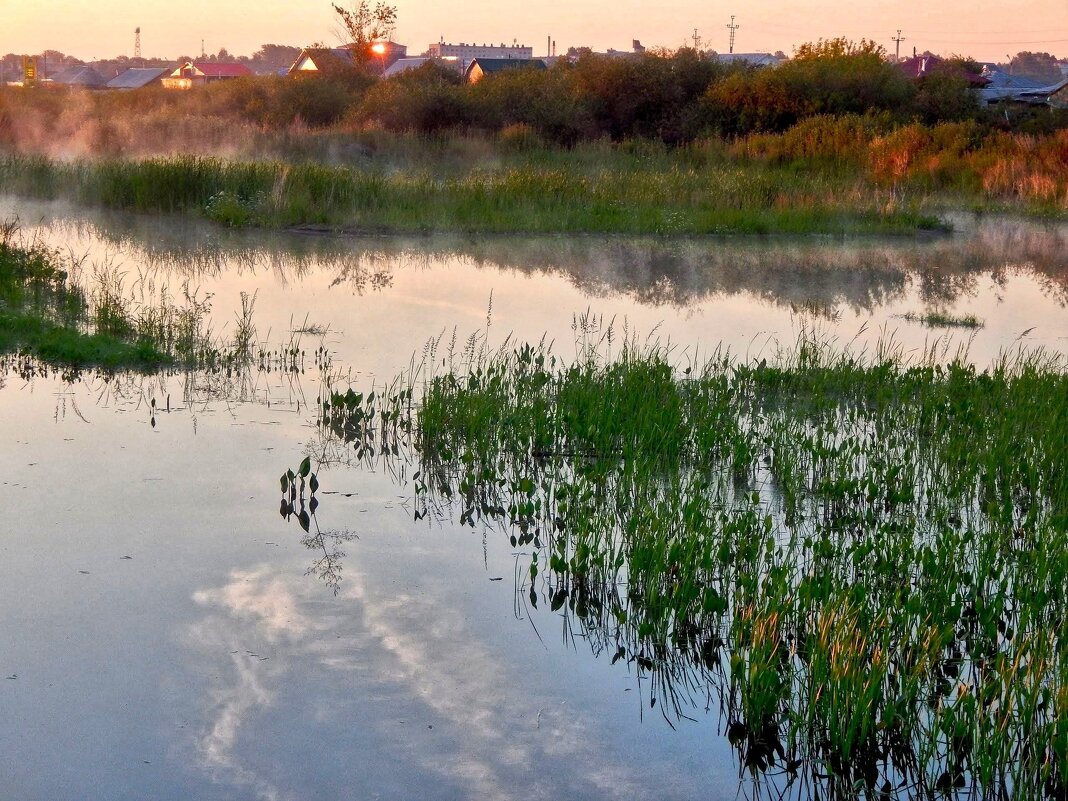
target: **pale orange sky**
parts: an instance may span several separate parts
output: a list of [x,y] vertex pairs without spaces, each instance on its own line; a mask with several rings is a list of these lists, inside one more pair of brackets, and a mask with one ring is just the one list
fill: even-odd
[[[901,0],[890,5],[884,0],[757,0],[736,4],[674,0],[652,3],[635,0],[574,0],[566,3],[535,0],[513,3],[485,0],[446,2],[439,0],[397,0],[399,23],[395,38],[416,55],[441,36],[451,42],[519,42],[534,46],[536,55],[544,55],[547,35],[552,34],[561,53],[569,46],[628,49],[633,38],[648,46],[677,47],[690,41],[695,26],[705,46],[726,52],[730,13],[735,13],[739,26],[735,51],[791,51],[794,46],[823,36],[871,37],[892,51],[895,30],[903,29],[902,54],[913,50],[966,54],[982,60],[1000,60],[1021,50],[1045,51],[1068,58],[1068,0]],[[167,57],[199,53],[202,38],[209,53],[224,47],[234,54],[249,54],[263,43],[303,45],[318,41],[336,43],[330,0],[0,0],[0,53],[35,53],[50,47],[86,59],[132,55],[135,26],[141,26],[143,55]]]

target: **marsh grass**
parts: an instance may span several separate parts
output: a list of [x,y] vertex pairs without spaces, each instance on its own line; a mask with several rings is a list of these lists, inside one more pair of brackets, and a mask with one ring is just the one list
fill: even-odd
[[956,315],[946,312],[933,311],[933,312],[922,313],[909,312],[903,315],[903,319],[912,322],[920,323],[929,327],[981,329],[984,325],[983,321],[975,315],[968,314],[964,315]]
[[415,514],[500,531],[519,552],[517,599],[558,612],[577,640],[648,677],[646,702],[669,718],[719,704],[725,733],[745,770],[777,797],[1061,799],[1068,788],[1068,380],[1063,359],[1019,350],[983,371],[961,360],[905,362],[892,346],[865,355],[837,349],[807,334],[774,358],[753,364],[719,353],[679,368],[670,349],[586,319],[576,321],[576,357],[564,361],[547,345],[507,344],[492,352],[478,339],[430,343],[421,361],[435,369],[373,393],[335,392],[321,399],[321,429],[366,460],[414,461]]
[[737,165],[687,162],[659,149],[632,153],[590,147],[589,151],[524,153],[488,166],[384,169],[267,162],[243,163],[191,157],[126,161],[55,162],[35,157],[0,158],[0,183],[17,194],[48,198],[67,198],[86,204],[145,213],[194,213],[228,226],[300,227],[317,226],[374,232],[590,233],[647,233],[661,235],[798,233],[889,233],[944,228],[936,219],[920,212],[916,206],[866,189],[848,177],[831,172],[800,173],[765,164]]
[[[96,265],[88,276],[83,262],[34,242],[22,242],[16,222],[0,225],[0,352],[23,351],[47,363],[72,367],[149,370],[167,367],[219,368],[245,358],[245,352],[218,344],[206,322],[211,299],[200,297],[185,284],[177,301],[164,286],[155,291],[140,280],[138,293],[127,285],[127,276],[112,265]],[[243,308],[244,320],[239,320],[238,337],[250,337],[251,315],[251,301]]]

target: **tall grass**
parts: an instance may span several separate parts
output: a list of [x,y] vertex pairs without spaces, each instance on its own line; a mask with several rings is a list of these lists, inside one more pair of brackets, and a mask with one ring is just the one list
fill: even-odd
[[520,599],[562,613],[594,649],[650,677],[647,701],[667,714],[719,703],[724,731],[746,770],[781,797],[908,798],[958,795],[986,799],[1060,799],[1068,790],[1068,452],[1068,377],[1063,360],[1037,352],[1015,352],[983,371],[962,361],[905,363],[891,346],[866,355],[837,351],[808,335],[770,361],[747,363],[722,354],[678,368],[668,348],[636,341],[588,320],[575,320],[581,343],[574,359],[561,360],[548,346],[508,344],[490,353],[474,338],[464,345],[432,343],[422,356],[438,370],[421,382],[409,376],[377,396],[337,391],[321,403],[322,429],[365,459],[415,455],[416,516],[451,514],[462,524],[498,530],[521,552]]
[[173,298],[165,288],[152,298],[142,292],[138,302],[126,286],[126,277],[108,265],[97,266],[88,277],[83,264],[34,242],[22,242],[17,223],[0,224],[0,352],[24,351],[54,365],[152,370],[167,366],[210,367],[233,361],[239,355],[231,349],[219,350],[206,323],[209,303],[184,286],[180,301]]
[[372,231],[415,232],[575,232],[676,234],[806,232],[889,232],[938,227],[938,222],[905,205],[888,208],[880,199],[836,175],[797,175],[757,164],[746,166],[680,163],[664,153],[645,161],[642,156],[613,156],[599,151],[569,161],[549,152],[519,157],[512,163],[455,174],[332,167],[309,164],[243,163],[188,157],[131,162],[113,161],[57,163],[38,158],[11,157],[0,160],[0,184],[13,193],[44,197],[67,197],[83,203],[140,212],[196,212],[225,224],[279,227],[317,225]]

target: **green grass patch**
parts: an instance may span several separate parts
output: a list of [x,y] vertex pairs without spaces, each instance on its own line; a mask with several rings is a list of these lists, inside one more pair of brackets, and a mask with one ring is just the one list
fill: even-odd
[[365,459],[409,461],[414,455],[415,518],[451,519],[507,538],[517,551],[517,604],[547,605],[570,621],[567,628],[594,650],[646,676],[644,703],[681,716],[711,703],[722,711],[723,731],[744,767],[774,794],[796,783],[811,789],[798,797],[907,798],[968,794],[976,798],[1058,799],[1068,790],[1068,470],[1068,374],[1061,358],[1022,352],[984,370],[963,362],[907,364],[885,351],[868,356],[842,353],[803,336],[795,348],[754,364],[718,355],[680,370],[664,347],[639,347],[612,330],[580,327],[585,339],[574,359],[562,360],[545,346],[508,344],[489,353],[473,338],[464,349],[428,345],[423,362],[439,371],[368,394],[337,390],[322,398],[320,422],[336,443]]
[[137,161],[90,161],[62,163],[34,157],[0,158],[0,182],[11,192],[37,197],[70,199],[87,204],[144,213],[196,213],[226,225],[276,227],[322,226],[372,232],[589,233],[681,235],[714,234],[896,233],[945,227],[917,206],[888,201],[839,170],[796,171],[769,164],[696,163],[662,150],[644,154],[593,147],[575,152],[555,151],[502,155],[493,166],[467,169],[445,163],[435,168],[338,167],[313,164],[239,163],[207,158],[183,157]]
[[82,266],[41,245],[19,243],[15,224],[0,225],[0,352],[23,352],[51,365],[113,369],[155,370],[165,367],[213,367],[251,357],[251,303],[247,304],[238,320],[238,332],[232,347],[221,348],[211,337],[205,322],[209,304],[186,291],[183,304],[177,304],[165,295],[148,302],[135,303],[123,290],[123,276],[106,270],[94,272],[85,285],[72,277]]

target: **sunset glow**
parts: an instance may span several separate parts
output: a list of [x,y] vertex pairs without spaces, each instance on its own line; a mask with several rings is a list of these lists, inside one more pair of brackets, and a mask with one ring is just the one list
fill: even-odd
[[[514,6],[475,0],[462,4],[431,3],[427,0],[409,0],[398,5],[398,26],[394,39],[416,54],[440,39],[459,42],[523,43],[534,47],[536,56],[545,54],[550,37],[561,52],[572,46],[628,48],[635,38],[648,47],[674,48],[693,44],[695,27],[701,47],[727,51],[729,15],[737,15],[737,51],[791,52],[796,45],[823,37],[871,38],[893,51],[892,37],[901,29],[903,52],[912,50],[967,54],[982,60],[997,60],[1026,49],[1068,55],[1068,11],[1063,0],[964,3],[958,0],[935,4],[913,0],[891,6],[869,0],[846,4],[830,0],[757,0],[737,7],[708,5],[689,0],[674,0],[655,6],[633,0],[588,0],[566,4],[538,0]],[[200,52],[202,39],[207,52],[251,53],[264,42],[302,46],[317,42],[336,44],[339,40],[330,2],[232,0],[226,3],[194,0],[180,4],[158,0],[116,0],[92,4],[67,0],[5,0],[0,16],[0,53],[35,53],[52,48],[87,59],[132,55],[135,28],[141,26],[144,55],[172,58]]]

